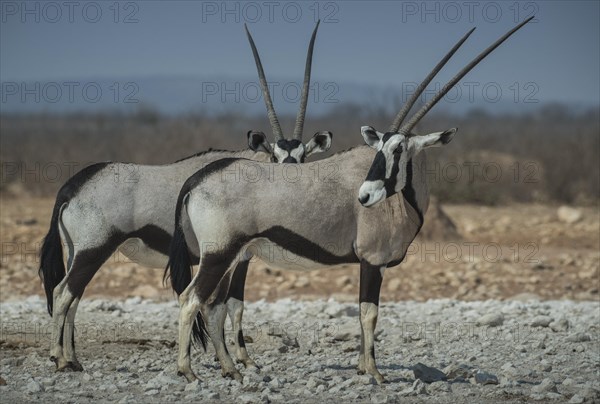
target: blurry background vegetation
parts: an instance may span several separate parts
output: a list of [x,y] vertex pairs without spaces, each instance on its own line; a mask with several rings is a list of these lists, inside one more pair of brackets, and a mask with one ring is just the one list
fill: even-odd
[[[429,183],[433,193],[444,203],[472,203],[492,205],[520,202],[565,203],[585,205],[598,203],[600,195],[600,121],[598,108],[575,110],[560,104],[547,104],[521,114],[517,113],[493,114],[476,108],[460,116],[432,112],[417,128],[419,134],[458,126],[458,135],[450,146],[428,152]],[[4,114],[0,116],[1,143],[0,158],[2,165],[0,191],[5,195],[53,196],[68,177],[67,163],[80,169],[90,163],[100,161],[118,161],[148,164],[167,164],[210,147],[235,150],[246,149],[246,132],[251,129],[263,130],[272,139],[266,118],[240,115],[236,113],[209,116],[198,113],[173,116],[162,115],[150,107],[141,105],[135,113],[17,114]],[[375,105],[339,104],[328,113],[317,118],[307,117],[304,135],[305,141],[317,130],[331,130],[335,136],[331,151],[320,158],[362,143],[359,127],[368,124],[384,132],[393,118],[385,108]],[[290,134],[295,116],[281,116],[284,132]]]

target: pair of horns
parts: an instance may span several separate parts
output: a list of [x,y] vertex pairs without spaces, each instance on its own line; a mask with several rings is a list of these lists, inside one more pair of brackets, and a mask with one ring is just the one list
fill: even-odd
[[[255,44],[246,24],[244,26],[251,46],[259,76],[259,79],[271,127],[277,141],[285,137],[284,136],[272,102],[262,64]],[[311,37],[306,60],[304,79],[299,110],[297,116],[292,138],[301,140],[303,132],[304,122],[309,92],[311,71],[312,59],[315,37],[321,20],[318,20]]]
[[399,132],[408,135],[414,127],[437,103],[444,96],[472,69],[482,60],[513,34],[522,27],[534,18],[534,15],[521,23],[509,31],[486,49],[475,58],[452,78],[431,100],[421,107],[399,131],[400,126],[415,103],[426,87],[447,62],[472,33],[476,29],[474,28],[467,32],[434,68],[418,87],[416,91],[401,109],[394,120],[389,130],[391,132]]

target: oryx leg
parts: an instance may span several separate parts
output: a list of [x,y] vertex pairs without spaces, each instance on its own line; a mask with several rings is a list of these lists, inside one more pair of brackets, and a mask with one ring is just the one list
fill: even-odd
[[227,309],[232,325],[235,353],[238,362],[242,363],[247,368],[258,368],[255,362],[249,357],[245,344],[242,328],[242,319],[244,307],[244,290],[246,277],[248,269],[249,261],[245,260],[238,263],[232,276],[226,303]]
[[53,302],[51,347],[50,352],[50,360],[55,363],[57,371],[69,370],[73,370],[70,364],[63,354],[64,330],[68,311],[75,298],[67,286],[67,279],[65,278],[53,289]]
[[234,363],[227,350],[223,336],[223,330],[225,321],[227,314],[227,309],[225,304],[223,302],[213,304],[200,306],[207,324],[207,330],[213,344],[217,356],[221,365],[222,377],[230,377],[242,383],[242,376],[236,368]]
[[71,368],[76,371],[83,371],[83,368],[77,359],[75,349],[75,318],[80,298],[76,297],[71,304],[68,311],[63,335],[63,354],[67,362],[71,364]]
[[179,323],[179,335],[178,374],[185,376],[189,383],[197,379],[191,368],[190,358],[191,350],[191,337],[193,324],[200,309],[199,301],[195,289],[196,275],[190,284],[179,297],[180,308]]
[[242,378],[226,348],[224,336],[224,325],[227,314],[227,309],[226,302],[229,291],[230,282],[233,270],[229,267],[237,266],[236,262],[229,264],[223,262],[212,258],[207,259],[203,258],[198,272],[197,279],[196,288],[200,302],[200,309],[205,322],[207,331],[215,349],[215,353],[221,365],[223,377],[230,377],[241,382]]
[[366,373],[372,375],[380,385],[385,380],[377,369],[375,361],[375,342],[374,333],[377,321],[380,290],[385,266],[374,266],[363,260],[361,261],[360,276],[360,297],[359,295],[360,309],[361,341],[361,351],[359,355],[358,373]]
[[83,368],[76,358],[74,343],[75,316],[79,302],[87,286],[97,271],[101,266],[115,250],[116,245],[105,245],[101,247],[76,251],[69,259],[69,269],[65,277],[56,287],[53,292],[53,328],[51,345],[51,360],[55,362],[57,371],[69,370],[82,371]]

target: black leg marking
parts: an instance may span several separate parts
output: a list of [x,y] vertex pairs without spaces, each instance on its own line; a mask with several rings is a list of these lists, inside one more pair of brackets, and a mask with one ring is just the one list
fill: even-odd
[[238,345],[242,348],[245,348],[245,343],[243,334],[241,329],[240,331],[239,329],[237,337],[238,341]]
[[245,284],[249,263],[249,261],[241,261],[236,267],[232,277],[229,289],[228,297],[238,299],[236,300],[244,301],[244,294]]
[[207,255],[203,259],[196,284],[197,292],[201,302],[206,302],[215,292],[216,294],[213,304],[225,302],[229,292],[229,288],[227,276],[227,270],[231,261],[227,262],[228,261],[219,260],[221,257],[214,254]]
[[[59,344],[62,348],[63,344],[63,336],[65,324],[63,321],[63,325],[62,323],[60,330]],[[66,319],[65,320],[66,322]]]
[[380,290],[382,282],[382,277],[380,269],[380,266],[374,266],[365,261],[361,261],[360,274],[360,288],[359,303],[372,303],[378,306],[379,302]]
[[86,287],[98,270],[125,239],[123,235],[119,233],[113,233],[107,242],[98,247],[88,249],[77,252],[74,258],[72,268],[67,274],[67,284],[71,292],[77,297],[81,298]]
[[[222,334],[222,338],[225,343],[225,330],[223,326]],[[229,355],[228,348],[227,349],[227,345],[228,344],[224,343],[224,348],[226,353]]]
[[73,322],[71,329],[71,346],[74,353],[75,351],[75,326]]

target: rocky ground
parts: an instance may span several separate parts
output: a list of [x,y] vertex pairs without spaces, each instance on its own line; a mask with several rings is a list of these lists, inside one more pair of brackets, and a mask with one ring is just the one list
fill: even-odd
[[306,273],[282,272],[258,261],[251,264],[246,287],[247,306],[244,323],[250,353],[262,367],[260,374],[244,370],[245,384],[223,379],[211,353],[194,355],[193,367],[202,382],[190,385],[176,375],[177,306],[172,292],[162,285],[163,270],[144,268],[118,254],[113,255],[88,286],[77,319],[77,346],[84,373],[55,373],[49,358],[50,328],[38,274],[38,249],[48,227],[53,199],[0,198],[1,253],[0,258],[0,396],[2,402],[136,402],[213,401],[258,402],[455,402],[600,402],[600,213],[597,208],[530,205],[487,207],[464,205],[444,206],[442,210],[430,209],[421,237],[410,247],[405,262],[385,272],[377,344],[378,365],[389,381],[381,388],[370,377],[355,375],[359,338],[357,303],[359,269],[353,265]]
[[[416,300],[423,301],[433,298],[450,298],[464,300],[503,299],[522,294],[536,295],[544,299],[600,300],[600,212],[595,207],[566,208],[542,205],[517,205],[497,207],[462,205],[447,205],[442,208],[455,225],[454,230],[435,216],[437,210],[430,208],[421,237],[410,247],[404,263],[386,271],[382,293],[382,301]],[[37,251],[47,231],[54,199],[0,197],[0,225],[2,236],[2,249],[0,263],[0,301],[24,298],[33,294],[42,295],[43,291],[37,273],[39,265]],[[338,301],[356,301],[358,293],[358,267],[353,265],[303,273],[278,271],[259,261],[251,265],[247,281],[246,294],[248,300],[264,299],[271,301],[288,297],[295,299],[310,300],[334,297]],[[173,300],[173,293],[162,285],[163,270],[142,267],[115,253],[98,272],[86,290],[86,297],[108,297],[122,299],[138,296],[161,301]]]
[[1,304],[2,332],[0,371],[0,394],[3,402],[157,402],[213,402],[219,400],[242,403],[265,402],[436,402],[460,403],[483,402],[600,402],[600,307],[597,302],[492,300],[481,302],[464,302],[447,299],[416,302],[385,303],[381,307],[376,342],[378,365],[388,381],[382,386],[375,385],[372,377],[356,375],[359,335],[357,304],[321,300],[302,302],[286,299],[271,303],[263,300],[247,304],[245,319],[250,354],[262,368],[259,374],[243,370],[244,384],[222,378],[212,352],[193,354],[192,366],[201,381],[190,384],[176,374],[176,329],[178,308],[174,302],[160,303],[134,298],[119,302],[112,300],[88,300],[81,304],[77,326],[77,342],[79,357],[85,369],[82,373],[56,373],[48,357],[49,324],[44,301],[35,296],[21,301],[5,302]]

